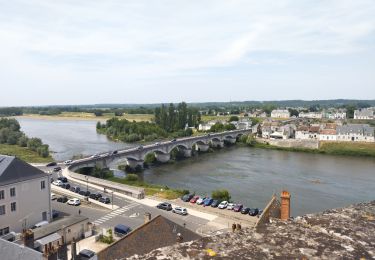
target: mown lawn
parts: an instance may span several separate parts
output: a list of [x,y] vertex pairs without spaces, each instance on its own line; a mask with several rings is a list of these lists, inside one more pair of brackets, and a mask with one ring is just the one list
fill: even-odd
[[321,142],[319,151],[320,150],[328,154],[348,155],[355,156],[368,156],[375,157],[375,143],[367,143],[347,142]]
[[16,156],[22,160],[23,160],[30,163],[44,163],[53,161],[53,158],[50,156],[46,158],[39,156],[37,152],[32,151],[24,147],[21,147],[16,145],[0,144],[0,154]]

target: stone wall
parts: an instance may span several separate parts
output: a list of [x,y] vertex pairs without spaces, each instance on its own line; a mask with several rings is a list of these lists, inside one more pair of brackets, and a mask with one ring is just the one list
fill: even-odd
[[271,145],[288,148],[299,148],[318,149],[319,147],[319,141],[317,140],[308,140],[290,139],[263,139],[262,141],[263,143],[267,143]]
[[262,214],[259,218],[255,226],[256,228],[260,227],[265,224],[270,222],[270,218],[280,218],[280,202],[276,196],[274,194],[270,201],[264,209]]

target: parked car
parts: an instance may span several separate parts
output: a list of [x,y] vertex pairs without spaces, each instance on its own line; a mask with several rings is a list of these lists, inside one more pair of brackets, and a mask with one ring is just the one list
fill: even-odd
[[69,180],[65,177],[58,177],[57,179],[63,182],[63,183],[67,183],[68,181]]
[[54,219],[59,217],[59,211],[53,210],[52,211],[52,218]]
[[157,142],[153,145],[157,146],[160,145],[160,142]]
[[74,161],[70,160],[67,160],[65,161],[64,162],[65,165],[69,165]]
[[56,167],[52,170],[55,172],[61,171],[61,167],[59,166]]
[[94,257],[96,253],[93,251],[86,249],[84,249],[80,251],[79,254],[79,259],[83,260],[87,260],[94,259],[93,257]]
[[181,199],[185,202],[188,202],[193,198],[194,194],[188,194],[184,195]]
[[52,184],[56,186],[61,187],[63,184],[63,182],[59,180],[57,180],[52,183]]
[[210,206],[212,204],[213,200],[212,198],[206,198],[204,201],[203,205],[206,206]]
[[85,193],[86,195],[86,191],[82,190],[81,189],[78,193],[79,195],[86,196]]
[[91,199],[99,200],[102,196],[100,193],[91,193],[90,196]]
[[80,189],[80,187],[76,186],[71,186],[70,189],[70,191],[77,193],[79,193]]
[[101,197],[100,199],[99,197],[99,202],[106,203],[104,204],[109,204],[111,202],[109,198],[107,197]]
[[257,216],[259,213],[259,209],[257,208],[252,208],[250,209],[248,214],[251,216]]
[[218,205],[222,202],[219,200],[213,200],[212,204],[211,202],[211,207],[215,207],[214,208],[218,207]]
[[237,204],[232,203],[228,203],[227,208],[229,210],[233,210],[236,205]]
[[50,167],[55,166],[58,164],[55,162],[51,162],[47,164],[46,163],[46,167]]
[[176,142],[176,139],[173,139],[169,142]]
[[236,206],[234,206],[233,211],[238,212],[240,212],[242,210],[243,206],[242,204],[236,204]]
[[53,193],[51,193],[51,200],[56,200],[57,199],[57,195]]
[[172,209],[172,207],[170,203],[164,202],[162,203],[161,203],[157,205],[157,208],[169,211],[173,210]]
[[62,196],[62,197],[57,198],[56,202],[57,201],[58,202],[65,203],[69,200],[68,199],[66,196]]
[[143,148],[143,146],[141,145],[137,147],[138,150],[142,150]]
[[91,158],[99,158],[101,156],[99,154],[95,154],[90,157]]
[[49,224],[49,222],[47,221],[42,221],[37,223],[30,229],[33,229],[41,227]]
[[203,204],[205,199],[207,198],[204,197],[199,198],[196,202],[196,204],[201,205]]
[[222,201],[218,206],[219,209],[224,209],[228,206],[228,202],[226,201]]
[[79,206],[81,203],[79,199],[77,198],[71,198],[73,199],[69,199],[67,202],[68,206],[69,205]]
[[264,210],[259,210],[258,215],[258,217],[262,215],[263,211]]
[[114,233],[119,236],[123,236],[131,232],[131,228],[127,226],[122,224],[119,224],[114,227]]
[[69,183],[63,183],[63,185],[61,187],[69,190],[71,186],[70,185]]
[[198,196],[192,196],[194,197],[190,199],[190,203],[196,203],[197,201],[200,197]]
[[250,210],[250,208],[248,207],[244,207],[243,209],[242,207],[241,213],[244,214],[248,214]]
[[187,209],[182,207],[176,207],[171,211],[174,213],[182,215],[187,215],[188,213],[187,214]]

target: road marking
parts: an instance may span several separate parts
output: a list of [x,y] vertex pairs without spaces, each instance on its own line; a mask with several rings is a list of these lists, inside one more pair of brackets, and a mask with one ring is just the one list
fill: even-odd
[[131,209],[139,205],[138,203],[132,203],[128,205],[121,208],[115,210],[107,214],[92,222],[94,225],[98,225],[102,224],[115,217],[116,216],[118,216]]

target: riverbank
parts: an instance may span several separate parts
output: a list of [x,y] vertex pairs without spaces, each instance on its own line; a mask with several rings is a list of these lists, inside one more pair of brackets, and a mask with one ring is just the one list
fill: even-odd
[[22,160],[23,160],[29,163],[45,163],[53,161],[53,159],[50,155],[47,157],[42,157],[36,152],[32,151],[25,147],[21,147],[16,145],[0,144],[0,154],[7,155],[15,156]]
[[348,156],[367,157],[375,157],[375,143],[368,143],[346,142],[320,142],[319,148],[315,149],[295,147],[285,147],[277,146],[259,142],[254,143],[251,147],[257,148],[277,150],[297,152],[314,153],[334,155]]

